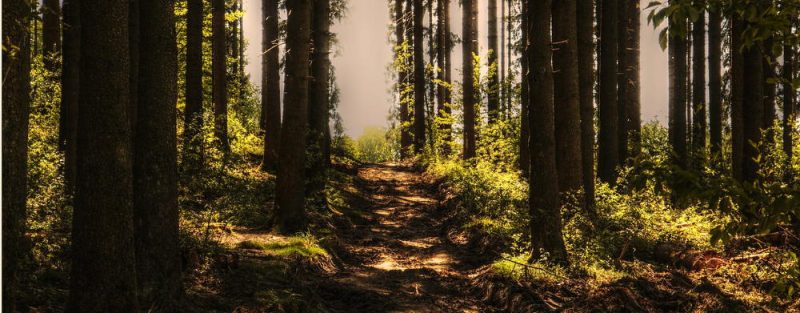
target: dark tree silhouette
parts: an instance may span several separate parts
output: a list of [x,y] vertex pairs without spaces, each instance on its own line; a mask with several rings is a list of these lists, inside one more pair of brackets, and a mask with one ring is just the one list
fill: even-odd
[[263,15],[262,28],[262,80],[261,103],[261,128],[265,130],[264,139],[264,154],[262,164],[262,170],[274,170],[277,166],[281,127],[280,67],[280,57],[278,0],[262,0],[262,11]]
[[[437,79],[447,85],[451,85],[451,56],[452,44],[450,38],[449,0],[438,0],[437,3],[437,64],[440,69],[437,74]],[[437,87],[437,96],[438,102],[437,113],[440,118],[449,117],[451,112],[450,104],[451,102],[451,90],[440,83]],[[450,150],[449,143],[452,137],[451,124],[443,121],[440,125],[440,131],[443,137],[441,140],[443,144],[442,150],[445,154],[449,154]]]
[[552,0],[552,22],[554,49],[553,56],[554,84],[555,122],[556,160],[557,164],[559,189],[562,193],[579,191],[582,186],[581,133],[575,130],[580,129],[580,112],[577,27],[577,0]]
[[[413,72],[409,72],[410,63],[412,58],[405,56],[403,62],[403,70],[400,75],[401,82],[400,85],[400,109],[401,133],[401,157],[406,158],[412,147],[413,141],[411,130],[411,118],[409,110],[409,105],[412,100],[409,94],[414,92],[407,90],[413,79]],[[411,18],[413,15],[413,0],[406,0],[403,15],[397,23],[402,24],[403,37],[402,44],[407,45],[408,49],[412,47],[413,37],[413,19]]]
[[619,3],[620,15],[619,21],[620,47],[618,52],[620,56],[619,65],[620,74],[618,84],[619,105],[618,109],[619,135],[619,165],[623,165],[629,158],[637,156],[640,152],[641,140],[641,119],[640,114],[641,110],[640,97],[640,10],[639,3],[635,1],[624,1]]
[[530,101],[529,92],[530,71],[528,66],[530,57],[528,51],[529,47],[528,40],[528,35],[530,31],[530,26],[528,20],[528,1],[522,1],[521,8],[521,51],[520,66],[522,78],[520,92],[521,97],[520,102],[520,135],[519,166],[523,176],[526,177],[529,175],[530,161],[530,129],[529,106]]
[[[705,48],[706,42],[705,14],[701,13],[693,23],[692,28],[692,72],[693,76],[692,81],[692,118],[693,122],[692,126],[692,149],[695,158],[702,160],[706,152],[706,132],[707,128],[706,97],[706,52]],[[701,7],[705,5],[705,0],[694,0],[694,6]]]
[[709,92],[709,134],[711,153],[713,155],[718,155],[722,149],[722,73],[722,21],[721,8],[713,7],[709,12],[708,35],[708,62],[709,82],[708,86]]
[[30,49],[29,22],[31,3],[27,0],[10,0],[2,2],[2,27],[3,31],[2,46],[2,68],[3,72],[2,95],[2,254],[2,311],[15,313],[15,301],[21,289],[17,282],[19,265],[23,256],[27,254],[27,245],[25,241],[26,224],[27,164],[27,145],[30,104]]
[[472,159],[476,154],[476,136],[475,131],[476,115],[475,108],[477,101],[477,92],[475,89],[475,79],[473,75],[474,68],[473,63],[473,55],[477,55],[478,51],[478,40],[477,17],[478,13],[477,4],[477,0],[462,0],[462,6],[463,12],[462,19],[463,75],[463,110],[464,114],[463,133],[463,159]]
[[42,0],[42,5],[41,9],[42,13],[42,52],[45,57],[44,60],[46,68],[51,71],[55,71],[58,64],[52,59],[61,53],[61,4],[59,0]]
[[529,208],[531,219],[530,225],[533,257],[542,257],[546,253],[549,260],[564,264],[568,263],[567,255],[562,236],[558,183],[558,175],[556,167],[556,145],[554,131],[554,118],[553,77],[551,43],[551,0],[536,0],[529,3],[529,21],[531,29],[529,40],[530,68],[532,72],[530,76],[530,84],[531,166],[529,196]]
[[424,11],[423,0],[413,0],[413,43],[414,85],[414,150],[417,154],[421,153],[425,143],[425,67],[423,39],[423,23]]
[[686,34],[687,28],[687,21],[684,19],[671,18],[669,22],[669,72],[669,139],[671,147],[675,153],[676,163],[685,166],[686,164],[687,151],[686,147],[687,141],[687,86],[686,82],[687,76],[687,46],[686,37],[680,33]]
[[226,154],[230,152],[230,149],[227,126],[227,108],[228,104],[227,85],[227,60],[225,18],[225,0],[211,0],[212,8],[212,98],[214,105],[214,124],[215,136],[220,148]]
[[81,39],[82,43],[80,56],[93,62],[81,62],[80,69],[81,76],[79,102],[77,184],[73,214],[71,283],[66,312],[138,312],[136,281],[133,214],[131,134],[131,126],[129,116],[130,78],[129,23],[129,2],[123,0],[94,2],[81,1]]
[[742,97],[743,101],[742,105],[743,125],[743,150],[742,177],[745,182],[755,182],[758,178],[759,163],[757,159],[760,154],[760,145],[762,138],[762,132],[764,124],[765,94],[765,83],[766,77],[764,71],[764,55],[760,44],[743,47],[743,76],[744,74]]
[[782,70],[783,80],[783,118],[782,122],[783,132],[783,150],[787,157],[787,162],[791,162],[793,155],[793,139],[793,123],[795,116],[795,88],[791,85],[794,78],[795,51],[791,45],[784,45],[783,60],[784,65]]
[[196,171],[202,167],[204,156],[203,137],[202,133],[203,123],[203,55],[202,46],[203,36],[202,32],[203,24],[203,0],[187,0],[186,29],[187,38],[186,43],[185,92],[186,103],[184,113],[184,131],[183,164],[185,168],[191,171]]
[[177,85],[177,56],[174,2],[161,0],[142,0],[139,14],[140,22],[139,91],[134,143],[133,172],[133,193],[137,280],[140,304],[144,307],[160,311],[174,311],[180,298],[182,288],[179,237],[176,119]]
[[618,26],[619,0],[603,0],[601,9],[602,15],[599,64],[600,68],[599,93],[599,101],[598,106],[600,122],[598,141],[598,176],[602,181],[613,184],[616,180],[616,167],[619,163],[618,108],[618,96],[617,92],[618,76],[618,51],[619,37]]
[[306,220],[304,209],[305,203],[305,186],[306,138],[308,130],[308,98],[309,78],[311,11],[312,7],[311,0],[299,0],[287,2],[288,17],[287,22],[285,82],[284,115],[281,134],[280,157],[277,175],[276,190],[276,197],[275,226],[278,231],[285,234],[290,234],[305,228]]
[[311,58],[311,79],[309,95],[308,119],[309,123],[308,152],[308,194],[324,204],[324,191],[326,180],[325,170],[329,162],[330,141],[329,124],[329,83],[330,79],[329,74],[331,61],[329,57],[330,45],[330,0],[313,0],[312,38],[313,46]]
[[587,208],[592,208],[594,204],[595,185],[594,156],[594,142],[595,138],[594,123],[594,33],[593,19],[594,15],[593,1],[577,1],[577,27],[579,86],[581,129],[581,147],[584,194]]
[[488,122],[491,124],[497,120],[500,110],[499,99],[499,79],[497,71],[499,69],[498,58],[499,49],[498,48],[498,32],[497,9],[497,0],[488,0],[488,46],[487,63],[488,69],[495,65],[496,69],[494,72],[489,71],[487,79],[488,88],[487,93],[487,102]]
[[730,47],[731,61],[731,121],[731,148],[732,176],[737,180],[741,181],[743,177],[744,154],[744,145],[746,144],[744,140],[744,91],[745,87],[744,56],[740,48],[742,45],[742,33],[744,29],[743,21],[734,14],[730,17],[731,23]]
[[78,105],[79,90],[80,40],[80,3],[76,0],[64,0],[63,5],[63,21],[62,28],[63,42],[61,87],[61,102],[59,138],[59,144],[64,152],[64,176],[66,193],[70,198],[74,191],[76,172],[76,153],[77,145],[76,140]]

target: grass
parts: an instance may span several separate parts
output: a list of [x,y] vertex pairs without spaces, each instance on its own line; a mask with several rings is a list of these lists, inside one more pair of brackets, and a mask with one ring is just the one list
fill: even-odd
[[297,256],[308,258],[327,256],[328,252],[320,246],[315,238],[311,236],[292,236],[285,239],[278,240],[271,242],[266,242],[258,240],[246,240],[239,243],[238,248],[244,249],[259,250],[271,255],[284,257]]

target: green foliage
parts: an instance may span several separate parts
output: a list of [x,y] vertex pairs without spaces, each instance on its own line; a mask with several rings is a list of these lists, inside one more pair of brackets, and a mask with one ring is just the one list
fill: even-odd
[[365,162],[376,163],[398,159],[399,156],[395,149],[390,145],[388,138],[388,133],[384,128],[369,127],[364,130],[364,134],[356,140],[356,159]]

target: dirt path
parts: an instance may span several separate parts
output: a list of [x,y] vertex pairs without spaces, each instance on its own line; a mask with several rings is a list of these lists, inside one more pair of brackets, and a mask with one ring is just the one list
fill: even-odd
[[344,269],[331,278],[332,286],[321,286],[323,296],[333,309],[345,312],[493,312],[471,293],[469,275],[482,264],[461,247],[449,241],[437,213],[438,201],[419,174],[399,165],[383,164],[362,166],[358,170],[359,181],[353,194],[361,194],[353,205],[363,206],[361,218],[355,219],[349,230],[341,231],[339,252]]

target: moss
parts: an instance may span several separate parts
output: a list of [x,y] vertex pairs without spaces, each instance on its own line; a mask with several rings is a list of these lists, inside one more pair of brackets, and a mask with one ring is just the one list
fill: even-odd
[[313,258],[328,255],[327,251],[320,247],[316,239],[310,236],[293,236],[271,242],[267,242],[256,240],[249,240],[243,241],[238,244],[238,248],[245,249],[260,250],[270,255],[287,257],[290,256],[297,256],[309,258]]

